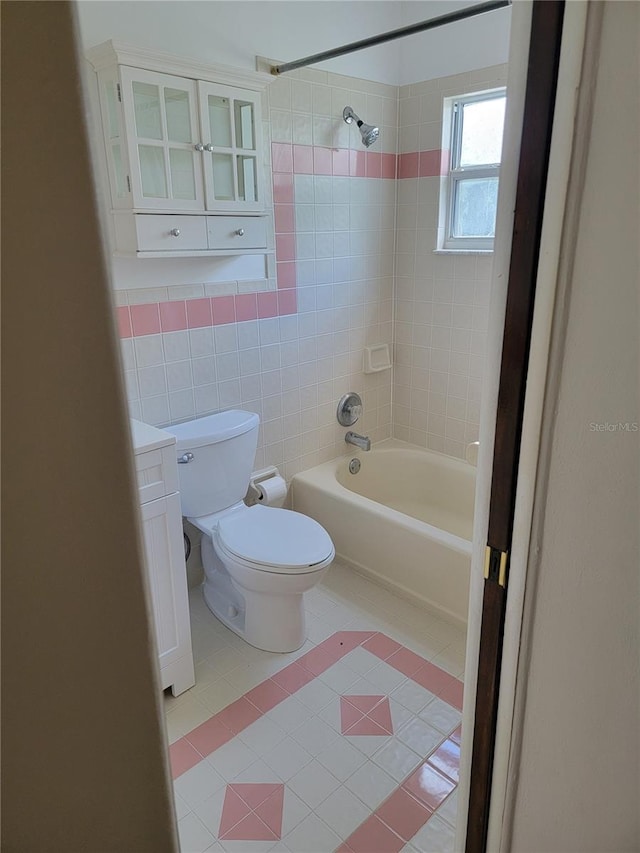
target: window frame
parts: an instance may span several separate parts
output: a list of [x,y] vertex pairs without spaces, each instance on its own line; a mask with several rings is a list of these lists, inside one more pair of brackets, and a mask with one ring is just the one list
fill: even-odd
[[448,175],[448,181],[444,236],[442,247],[445,250],[476,251],[493,251],[495,237],[457,237],[453,235],[453,226],[456,208],[458,186],[464,181],[488,177],[499,177],[501,163],[461,167],[460,161],[463,127],[463,107],[467,104],[506,97],[506,87],[457,96],[447,99],[450,112],[450,165]]

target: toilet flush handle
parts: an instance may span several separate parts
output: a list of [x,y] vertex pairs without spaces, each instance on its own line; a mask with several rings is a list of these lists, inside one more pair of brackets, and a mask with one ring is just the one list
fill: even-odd
[[181,456],[177,459],[178,464],[185,464],[191,462],[194,458],[194,454],[190,452],[186,452]]

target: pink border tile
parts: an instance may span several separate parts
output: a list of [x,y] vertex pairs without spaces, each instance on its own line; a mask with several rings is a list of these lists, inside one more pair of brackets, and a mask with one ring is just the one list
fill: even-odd
[[279,257],[276,265],[277,285],[278,289],[287,289],[296,287],[296,267],[295,262],[284,260],[280,260]]
[[300,145],[293,145],[293,170],[295,174],[313,174],[314,170],[314,150],[312,146]]
[[258,315],[257,304],[257,293],[249,293],[247,294],[240,294],[235,296],[235,308],[237,321],[239,322],[257,319]]
[[290,233],[295,231],[295,221],[294,212],[295,208],[293,204],[274,204],[274,218],[276,234]]
[[435,150],[423,151],[419,152],[419,157],[418,176],[422,177],[437,176],[441,175],[441,152],[439,148]]
[[213,320],[214,325],[219,325],[232,323],[236,323],[235,304],[234,295],[216,297],[211,299],[211,304]]
[[118,324],[119,334],[121,338],[129,338],[133,336],[131,317],[129,306],[120,306],[116,308],[116,315]]
[[280,289],[277,291],[278,307],[278,312],[280,316],[293,314],[297,313],[297,291],[294,287],[293,289]]
[[169,746],[169,755],[173,779],[176,778],[202,761],[203,756],[183,737]]
[[355,177],[366,177],[366,152],[352,149],[349,149],[349,175]]
[[213,320],[211,308],[211,302],[210,298],[206,297],[186,301],[186,309],[188,328],[199,328],[213,325]]
[[277,304],[277,294],[274,292],[260,292],[257,294],[258,316],[260,319],[273,317],[277,316],[278,305]]
[[428,820],[432,814],[432,810],[417,800],[402,788],[398,788],[376,811],[376,816],[405,841],[409,841]]
[[398,173],[398,178],[403,179],[410,178],[414,178],[418,176],[419,152],[410,152],[410,153],[399,154]]
[[366,176],[369,178],[382,178],[382,153],[377,152],[366,151]]
[[346,842],[347,848],[354,853],[398,853],[404,846],[405,842],[398,836],[385,824],[374,813],[359,826],[348,838]]
[[160,321],[162,332],[178,331],[187,329],[187,324],[186,305],[185,301],[177,301],[173,302],[167,302],[159,303]]
[[284,173],[273,173],[273,196],[275,204],[294,204],[294,186],[292,174]]
[[217,715],[215,715],[190,732],[185,736],[186,740],[204,757],[214,751],[229,741],[233,738],[233,732],[218,719]]
[[291,695],[286,690],[270,679],[266,680],[245,694],[245,698],[257,707],[262,713],[266,713]]
[[378,633],[364,643],[363,647],[375,655],[383,660],[387,660],[392,655],[403,648],[403,646],[390,638]]
[[397,171],[397,155],[388,153],[382,153],[382,178],[389,179],[396,179]]
[[334,176],[349,176],[349,149],[334,149],[332,152],[332,172]]
[[408,677],[412,677],[425,663],[425,659],[410,650],[405,648],[402,648],[386,659],[386,662],[400,672],[404,674]]
[[236,734],[242,731],[262,716],[262,712],[246,698],[244,696],[232,703],[216,715],[217,720]]
[[436,751],[429,756],[428,763],[437,769],[438,771],[457,783],[459,779],[460,745],[449,738],[441,744]]
[[141,336],[159,333],[161,330],[160,325],[159,304],[157,303],[130,306],[132,328],[134,336]]
[[277,261],[291,261],[295,260],[295,235],[290,233],[276,233],[276,255]]
[[411,794],[434,812],[455,787],[455,783],[425,762],[405,780],[401,787]]
[[292,148],[291,144],[285,143],[280,143],[272,142],[272,168],[274,173],[280,172],[289,173],[293,173],[293,163]]
[[332,175],[332,154],[331,149],[314,146],[313,151],[313,173],[316,175]]
[[272,677],[273,681],[289,693],[292,694],[313,680],[315,676],[296,662],[289,665]]

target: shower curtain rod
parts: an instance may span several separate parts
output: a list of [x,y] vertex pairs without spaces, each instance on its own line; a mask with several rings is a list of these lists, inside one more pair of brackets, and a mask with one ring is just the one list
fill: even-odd
[[512,0],[491,0],[486,2],[454,12],[354,42],[297,60],[271,67],[271,74],[277,75],[349,53],[442,26],[512,5]]

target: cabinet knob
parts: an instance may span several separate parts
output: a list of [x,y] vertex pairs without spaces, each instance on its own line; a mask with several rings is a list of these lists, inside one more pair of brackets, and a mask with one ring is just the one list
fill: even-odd
[[204,151],[204,146],[202,143],[198,143],[194,145],[194,149],[199,152],[200,152]]
[[194,454],[190,452],[186,452],[181,456],[179,456],[177,460],[178,464],[187,464],[194,460]]
[[169,234],[174,237],[179,237],[181,232],[179,228],[174,228],[170,230]]
[[210,153],[212,153],[214,150],[214,146],[210,143],[204,145],[204,150]]
[[244,228],[240,228],[235,231],[235,233],[236,235],[241,237],[244,235],[245,231],[245,229]]

